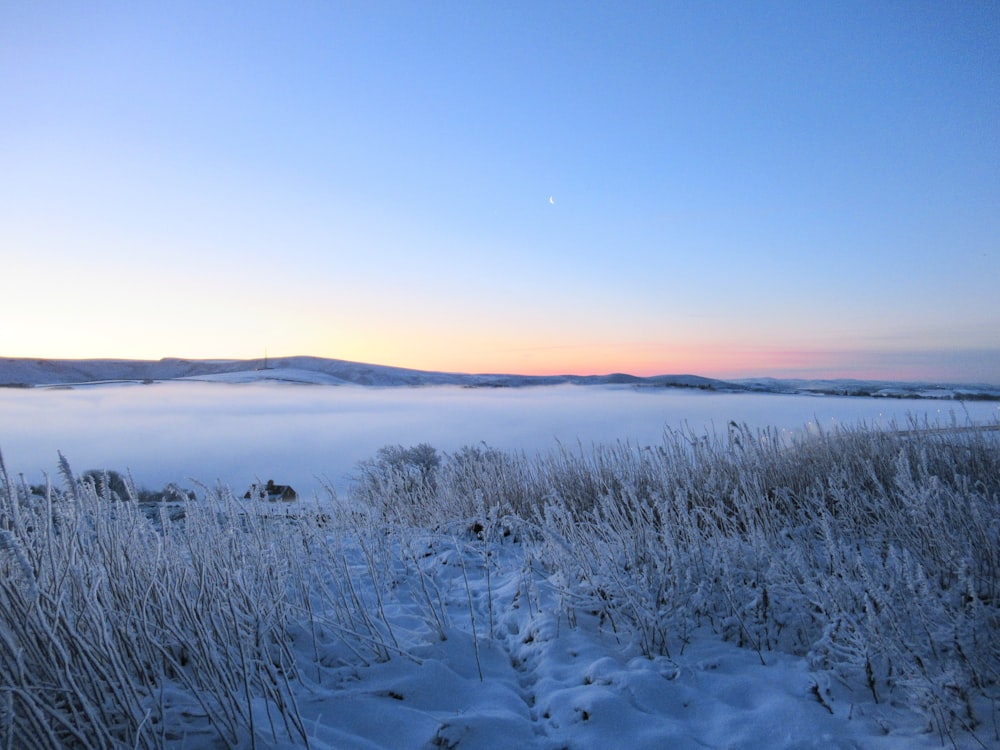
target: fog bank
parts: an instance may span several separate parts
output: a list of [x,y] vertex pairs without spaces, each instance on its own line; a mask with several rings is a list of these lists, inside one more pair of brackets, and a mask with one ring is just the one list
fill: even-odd
[[997,403],[963,403],[916,400],[707,393],[694,390],[571,385],[492,389],[449,387],[396,388],[334,387],[259,383],[246,385],[174,382],[145,385],[114,385],[59,389],[0,389],[0,446],[8,469],[34,483],[55,474],[60,451],[78,473],[95,467],[130,471],[138,485],[157,489],[169,482],[227,484],[240,493],[256,479],[290,483],[306,496],[321,491],[324,482],[342,491],[354,466],[386,444],[428,443],[448,452],[476,442],[533,454],[557,446],[626,440],[642,445],[660,443],[664,429],[688,429],[697,433],[724,428],[731,420],[755,428],[771,426],[789,432],[862,422],[878,426],[908,419],[994,421],[1000,413]]

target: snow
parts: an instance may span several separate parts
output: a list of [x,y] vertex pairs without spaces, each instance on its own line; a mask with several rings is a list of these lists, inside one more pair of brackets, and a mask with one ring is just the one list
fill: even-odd
[[261,370],[246,370],[230,372],[205,374],[186,377],[182,380],[238,384],[270,382],[293,384],[330,385],[347,385],[350,381],[319,371],[289,367]]
[[[628,637],[595,618],[583,616],[570,625],[561,611],[558,592],[540,568],[528,570],[522,545],[509,541],[492,547],[492,574],[487,585],[481,552],[460,540],[430,542],[420,565],[440,586],[447,626],[444,640],[420,622],[425,615],[415,603],[397,596],[392,617],[402,653],[386,661],[361,664],[333,647],[319,659],[333,665],[307,679],[298,701],[313,749],[329,750],[451,747],[471,750],[507,747],[555,749],[658,748],[939,748],[940,739],[920,716],[903,706],[877,705],[862,691],[849,689],[810,669],[805,659],[769,651],[763,665],[754,650],[737,648],[706,628],[694,633],[686,646],[671,657],[644,658]],[[398,582],[401,588],[415,585],[412,580]],[[491,638],[490,599],[494,602]]]
[[143,382],[183,379],[192,379],[236,383],[271,381],[336,385],[347,383],[369,386],[414,386],[517,387],[564,384],[591,385],[631,384],[638,387],[695,389],[726,393],[753,392],[878,397],[882,398],[961,399],[1000,400],[1000,384],[966,384],[908,383],[867,380],[789,380],[758,378],[727,381],[687,374],[680,374],[639,377],[627,374],[534,376],[510,374],[472,374],[425,371],[307,356],[249,360],[191,360],[168,358],[156,361],[109,359],[79,360],[47,360],[16,358],[0,358],[0,385],[39,386],[136,381]]
[[[620,618],[625,606],[600,610],[567,579],[569,567],[553,564],[541,542],[515,527],[512,533],[480,533],[458,518],[449,525],[362,527],[311,526],[308,539],[330,553],[318,567],[302,552],[303,538],[260,535],[277,541],[274,549],[249,546],[253,559],[290,562],[289,549],[297,549],[310,586],[330,594],[309,599],[317,609],[298,613],[286,635],[296,665],[289,683],[309,746],[323,750],[517,747],[542,750],[605,748],[939,748],[945,740],[931,720],[899,692],[876,701],[872,690],[794,649],[741,647],[721,619],[666,633],[666,648],[652,654],[639,627]],[[177,461],[182,442],[222,471],[224,454],[245,473],[283,442],[316,472],[319,452],[347,451],[320,430],[335,421],[367,457],[382,444],[449,438],[448,451],[496,434],[495,427],[537,419],[550,446],[558,424],[582,441],[640,437],[653,443],[680,403],[727,424],[734,408],[771,425],[781,413],[811,414],[826,427],[833,407],[841,421],[863,409],[888,420],[890,405],[905,412],[919,402],[800,394],[837,385],[797,385],[799,395],[704,393],[702,379],[678,377],[637,389],[626,376],[609,376],[620,386],[483,389],[448,387],[385,390],[347,385],[359,378],[385,383],[404,376],[377,369],[318,368],[305,361],[277,362],[266,371],[226,362],[215,372],[194,372],[191,363],[170,361],[171,377],[200,380],[123,388],[111,383],[140,383],[152,370],[116,363],[62,368],[65,378],[86,376],[103,384],[65,390],[17,389],[0,393],[4,429],[20,435],[40,425],[65,436],[76,413],[95,456],[120,456],[122,448],[94,426],[105,422],[118,439],[143,445],[160,464]],[[220,747],[220,740],[207,715],[178,682],[162,687],[167,748]],[[996,698],[970,696],[980,722],[976,736],[957,732],[946,741],[960,747],[1000,747]],[[275,704],[252,698],[258,746],[282,750],[306,746],[296,733],[269,729]],[[298,524],[298,514],[323,516],[331,507],[318,502],[282,506],[276,524]],[[614,577],[618,559],[607,553],[617,539],[609,536],[595,546],[596,574]],[[6,527],[0,537],[0,563],[18,556],[21,544]],[[996,404],[968,403],[965,417],[996,423]],[[622,576],[619,594],[643,604],[637,577]],[[866,572],[861,547],[842,547],[849,563]],[[156,542],[184,546],[179,525]],[[232,579],[250,588],[253,572],[233,568]],[[362,445],[362,425],[375,422],[382,431]],[[511,449],[526,447],[525,432],[508,432]],[[995,539],[996,517],[983,524],[983,539]],[[221,537],[208,527],[199,543],[212,545]],[[7,460],[13,475],[38,468]],[[580,535],[566,555],[591,549]],[[667,587],[679,610],[684,589]],[[608,413],[621,420],[608,435]],[[117,421],[123,403],[132,421]],[[583,403],[607,409],[587,414]],[[250,420],[251,413],[284,422]],[[107,580],[94,577],[95,592]]]

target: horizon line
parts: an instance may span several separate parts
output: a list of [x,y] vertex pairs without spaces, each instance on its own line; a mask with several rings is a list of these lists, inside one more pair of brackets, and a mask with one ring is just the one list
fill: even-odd
[[702,374],[695,370],[670,372],[660,371],[648,375],[636,374],[627,370],[617,370],[582,372],[549,370],[540,372],[516,371],[484,371],[433,369],[308,354],[283,355],[275,356],[269,353],[259,357],[236,357],[218,356],[206,357],[164,356],[157,358],[110,356],[65,357],[11,356],[0,355],[0,360],[14,360],[44,362],[113,362],[156,363],[168,361],[203,362],[270,362],[292,359],[313,359],[357,365],[431,374],[544,378],[573,377],[601,377],[624,376],[640,379],[650,379],[664,377],[694,377],[723,382],[730,381],[734,382],[759,380],[794,381],[886,382],[905,384],[952,385],[974,385],[1000,388],[1000,382],[938,378],[929,377],[919,378],[872,376],[861,377],[832,374],[821,374],[816,372],[778,375],[773,374],[741,375],[734,377]]

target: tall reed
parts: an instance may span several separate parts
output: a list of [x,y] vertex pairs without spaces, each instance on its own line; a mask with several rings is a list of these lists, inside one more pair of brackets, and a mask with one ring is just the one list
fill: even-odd
[[0,748],[157,748],[183,745],[207,733],[231,748],[284,740],[307,747],[310,738],[297,703],[302,694],[339,665],[414,657],[414,642],[450,638],[457,626],[472,630],[475,657],[495,630],[494,578],[500,564],[523,566],[522,577],[530,587],[538,565],[570,624],[588,617],[649,657],[680,654],[700,629],[753,650],[765,665],[777,651],[798,654],[819,670],[867,693],[872,701],[903,700],[925,712],[945,739],[969,736],[1000,743],[989,717],[1000,704],[1000,442],[997,430],[912,423],[887,429],[843,428],[785,440],[778,432],[730,424],[720,433],[667,432],[659,445],[559,446],[534,456],[479,445],[442,455],[429,446],[390,446],[359,466],[350,495],[323,505],[280,506],[237,500],[225,488],[204,488],[175,507],[143,505],[131,485],[111,491],[112,482],[92,472],[76,478],[65,460],[60,463],[61,483],[36,491],[12,480],[0,461]]

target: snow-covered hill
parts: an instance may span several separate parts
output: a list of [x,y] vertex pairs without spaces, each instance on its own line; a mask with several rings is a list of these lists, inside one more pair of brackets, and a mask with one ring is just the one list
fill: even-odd
[[691,388],[709,391],[961,400],[1000,400],[1000,385],[846,380],[788,380],[761,378],[727,381],[686,374],[643,377],[628,374],[535,376],[511,374],[470,374],[426,371],[306,356],[241,360],[229,359],[192,360],[173,358],[157,360],[93,359],[87,360],[0,358],[0,386],[39,386],[179,380],[198,380],[237,383],[272,381],[326,385],[403,386],[453,385],[467,387],[516,387],[564,384],[593,385],[633,385],[639,387]]
[[267,359],[235,360],[194,360],[167,358],[156,361],[144,360],[101,359],[81,360],[0,358],[0,385],[17,386],[68,385],[125,381],[206,380],[227,382],[280,381],[388,386],[456,385],[470,387],[513,387],[570,383],[583,384],[627,384],[709,388],[715,390],[744,390],[741,386],[691,375],[643,378],[627,374],[535,376],[508,374],[470,374],[426,371],[306,356]]

